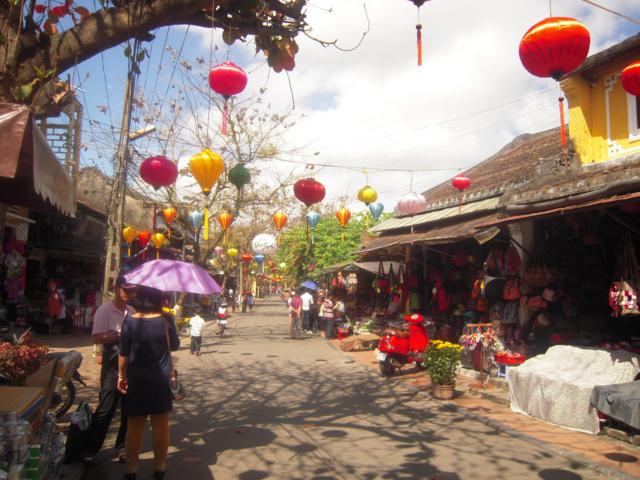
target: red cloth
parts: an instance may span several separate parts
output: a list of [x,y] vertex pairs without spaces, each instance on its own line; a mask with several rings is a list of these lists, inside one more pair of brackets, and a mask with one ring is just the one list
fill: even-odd
[[428,344],[429,340],[428,336],[425,329],[423,325],[414,323],[409,324],[409,331],[410,335],[409,339],[410,345],[410,350],[416,352],[420,352],[425,350]]

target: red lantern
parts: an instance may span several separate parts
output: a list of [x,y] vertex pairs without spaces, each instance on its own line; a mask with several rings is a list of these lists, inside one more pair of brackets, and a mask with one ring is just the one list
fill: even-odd
[[248,80],[247,76],[244,70],[234,63],[229,61],[225,61],[211,70],[209,74],[209,85],[215,92],[223,96],[224,100],[223,122],[221,130],[224,135],[227,135],[228,108],[227,104],[228,100],[232,95],[236,95],[242,92],[246,87]]
[[151,238],[151,235],[149,231],[143,230],[138,233],[137,238],[143,248],[148,244]]
[[140,166],[139,172],[142,179],[151,185],[157,190],[161,187],[170,185],[176,182],[178,171],[177,165],[163,156],[157,156],[145,159]]
[[531,74],[540,77],[551,77],[558,80],[563,76],[579,67],[586,58],[590,47],[590,35],[588,30],[583,24],[572,18],[566,17],[549,17],[531,27],[525,34],[520,42],[519,53],[522,64]]
[[451,183],[453,187],[457,189],[461,192],[470,187],[471,183],[470,179],[463,174],[462,174],[453,178]]
[[241,259],[243,263],[249,263],[253,259],[252,255],[248,253],[245,253],[241,255]]
[[318,203],[324,199],[326,193],[325,188],[321,183],[313,179],[309,178],[310,179],[302,179],[297,181],[294,185],[294,196],[308,207],[314,204]]
[[621,82],[623,87],[625,91],[632,95],[636,96],[640,96],[640,60],[629,65],[623,69],[621,76]]

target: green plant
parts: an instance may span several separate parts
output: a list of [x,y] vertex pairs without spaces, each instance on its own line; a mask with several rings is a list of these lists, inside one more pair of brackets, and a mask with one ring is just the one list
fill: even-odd
[[424,360],[426,371],[431,377],[433,385],[450,385],[455,384],[456,372],[461,360],[461,353],[462,347],[457,344],[453,344],[449,342],[444,342],[440,340],[432,340],[424,354]]

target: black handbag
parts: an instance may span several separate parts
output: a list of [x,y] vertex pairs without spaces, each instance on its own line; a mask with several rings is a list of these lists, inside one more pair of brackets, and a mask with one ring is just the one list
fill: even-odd
[[183,400],[186,396],[185,389],[177,370],[173,366],[171,355],[171,346],[169,336],[167,321],[168,320],[164,319],[164,324],[165,336],[167,345],[167,349],[171,365],[170,386],[171,393],[174,401],[178,401]]

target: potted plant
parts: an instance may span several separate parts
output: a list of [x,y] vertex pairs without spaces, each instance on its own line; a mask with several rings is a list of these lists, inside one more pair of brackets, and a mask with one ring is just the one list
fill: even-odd
[[426,372],[431,376],[432,386],[432,394],[434,398],[443,399],[453,399],[457,369],[460,364],[462,347],[460,345],[440,340],[432,340],[424,354],[424,363],[426,368]]
[[46,363],[47,359],[48,347],[39,344],[32,340],[28,334],[25,338],[21,337],[19,342],[14,345],[8,342],[0,343],[0,376],[14,385],[21,385],[27,377],[36,371]]

